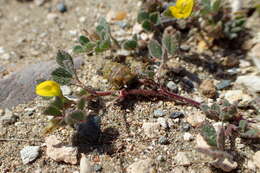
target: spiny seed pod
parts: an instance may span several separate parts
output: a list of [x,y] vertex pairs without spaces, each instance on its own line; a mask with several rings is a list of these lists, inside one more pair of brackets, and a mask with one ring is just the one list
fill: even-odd
[[115,62],[110,62],[105,64],[102,70],[103,76],[105,78],[115,87],[118,88],[124,87],[122,86],[129,84],[136,76],[136,75],[132,73],[130,69],[126,66],[122,64]]

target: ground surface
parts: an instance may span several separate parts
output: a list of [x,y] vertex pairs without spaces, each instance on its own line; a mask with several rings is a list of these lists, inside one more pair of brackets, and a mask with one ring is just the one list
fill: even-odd
[[[210,166],[208,158],[194,150],[197,143],[194,139],[190,141],[183,141],[183,135],[187,131],[195,138],[199,131],[191,126],[189,130],[185,130],[188,115],[202,114],[198,109],[191,106],[177,104],[173,102],[165,102],[137,101],[131,109],[122,110],[117,106],[108,106],[105,112],[101,112],[102,120],[102,129],[105,135],[113,137],[109,142],[88,151],[87,156],[94,164],[101,165],[103,173],[125,172],[127,167],[139,159],[151,158],[155,163],[157,170],[162,173],[170,172],[177,167],[181,167],[174,158],[179,151],[191,152],[191,164],[185,167],[184,172],[208,173],[221,171]],[[3,78],[29,64],[50,60],[54,59],[57,50],[62,49],[70,51],[83,29],[91,28],[100,16],[105,16],[110,11],[124,11],[128,13],[128,24],[133,25],[138,7],[138,0],[111,0],[107,1],[97,0],[83,0],[65,1],[69,11],[62,13],[56,10],[57,0],[48,1],[41,6],[37,6],[34,2],[20,3],[16,1],[0,0],[0,45],[4,50],[0,64],[0,77]],[[79,171],[79,165],[73,165],[55,162],[46,156],[46,147],[43,142],[45,137],[41,132],[49,118],[41,114],[41,110],[47,104],[41,98],[37,98],[26,104],[21,104],[10,111],[19,117],[14,125],[0,127],[0,139],[18,139],[16,140],[0,140],[1,147],[0,154],[0,172],[49,172],[58,173]],[[108,81],[97,75],[97,67],[101,66],[98,62],[102,61],[102,56],[85,57],[85,65],[78,70],[80,78],[94,87],[101,89],[109,89]],[[172,112],[184,112],[184,117],[177,120],[170,120],[173,124],[167,129],[159,128],[154,137],[149,137],[143,131],[142,126],[144,122],[157,122],[159,118],[154,116],[154,110],[160,110],[164,112],[163,118],[168,119]],[[196,74],[200,80],[213,79],[216,84],[220,81],[212,73],[204,68],[203,64],[199,64],[187,58],[181,59],[171,60],[172,66],[181,65],[190,72]],[[247,141],[238,141],[237,145],[241,146],[238,150],[238,168],[232,172],[250,173],[256,171],[248,167],[248,161],[252,159],[252,155],[260,148],[257,144],[252,147],[245,145]],[[20,157],[20,150],[29,145],[41,146],[39,157],[34,162],[27,165],[23,164]],[[195,91],[188,93],[182,89],[181,94],[199,101],[212,102],[212,99],[208,99],[199,92],[198,88],[199,82],[195,82]],[[233,52],[228,52],[225,56],[240,56],[250,65],[239,70],[257,72],[256,67],[251,64],[251,60],[238,49]],[[74,131],[70,128],[63,128],[53,133],[66,143],[70,143]],[[165,145],[159,143],[159,138],[165,135],[169,143]],[[221,56],[220,49],[217,55],[206,52],[206,56],[213,58]],[[238,89],[245,90],[242,86],[234,84],[231,89]],[[241,112],[254,118],[255,114],[249,115],[249,110],[245,109]],[[192,42],[188,45],[196,47],[197,42]],[[28,116],[31,108],[34,112]],[[224,93],[227,91],[219,91],[219,94]],[[191,52],[196,50],[191,47]],[[253,99],[258,96],[252,95]],[[186,57],[190,57],[188,52]],[[255,112],[253,108],[250,112]]]

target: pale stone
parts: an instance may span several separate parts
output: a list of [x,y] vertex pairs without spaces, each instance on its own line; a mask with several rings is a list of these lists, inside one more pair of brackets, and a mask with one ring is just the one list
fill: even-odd
[[92,173],[94,172],[94,168],[89,160],[87,159],[85,154],[81,154],[80,167],[80,173]]
[[183,139],[186,141],[191,141],[193,139],[193,135],[187,132],[185,132],[183,136]]
[[47,148],[46,152],[47,156],[54,160],[58,162],[62,161],[66,163],[75,164],[77,164],[77,155],[78,151],[76,147],[62,145],[60,141],[58,140],[56,136],[53,135],[48,137],[45,140],[46,146],[47,144]]
[[206,119],[205,113],[204,115],[202,112],[195,112],[194,114],[190,114],[187,118],[187,122],[193,126],[194,127],[196,127],[202,124]]
[[151,159],[147,159],[145,160],[141,160],[137,161],[130,165],[127,169],[127,173],[157,173],[155,162]]
[[157,136],[160,128],[160,123],[156,122],[158,123],[150,122],[144,122],[142,127],[144,131],[144,134],[148,137],[152,138]]
[[254,154],[253,159],[253,161],[258,168],[260,169],[260,151],[258,151]]
[[230,160],[226,158],[222,158],[218,159],[215,163],[214,161],[212,164],[214,167],[222,169],[224,172],[229,172],[237,168],[238,165],[237,162]]
[[247,75],[243,76],[238,76],[236,82],[238,84],[242,84],[252,91],[255,92],[260,92],[260,76],[252,75]]
[[33,161],[38,157],[40,148],[39,146],[27,146],[23,148],[20,152],[20,153],[22,160],[23,164],[27,164]]
[[192,154],[189,152],[178,152],[176,156],[175,155],[174,159],[177,163],[178,165],[187,166],[191,164],[192,163],[192,159],[190,155]]
[[227,91],[224,95],[225,100],[226,99],[232,104],[236,102],[239,102],[239,105],[245,105],[245,106],[249,104],[252,100],[252,97],[247,94],[243,93],[243,91],[241,90],[231,90]]

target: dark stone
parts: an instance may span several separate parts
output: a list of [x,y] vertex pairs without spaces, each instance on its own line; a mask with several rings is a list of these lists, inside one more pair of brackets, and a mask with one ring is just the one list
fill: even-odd
[[160,143],[158,144],[164,145],[168,144],[168,140],[165,136],[161,136],[158,141]]
[[101,172],[102,168],[102,166],[98,164],[95,164],[94,166],[94,170],[97,172]]
[[[28,65],[28,66],[20,70],[9,75],[5,78],[0,80],[0,108],[11,108],[19,104],[26,103],[29,101],[33,100],[36,96],[35,91],[35,87],[37,84],[36,80],[41,79],[50,79],[50,75],[53,70],[57,67],[57,63],[53,60],[52,61],[42,62],[35,64]],[[82,58],[78,58],[74,60],[74,63],[76,68],[81,67],[79,66],[83,64],[83,60]]]
[[220,90],[230,87],[232,84],[231,85],[231,80],[223,80],[219,82],[216,86],[217,89]]
[[180,112],[173,112],[170,116],[170,118],[175,119],[176,118],[180,118],[184,116],[184,113]]
[[59,12],[63,13],[67,11],[67,6],[63,3],[59,3],[58,5],[57,3],[57,8],[59,11]]
[[188,132],[189,131],[191,127],[189,123],[184,122],[184,123],[181,124],[181,131],[186,132]]

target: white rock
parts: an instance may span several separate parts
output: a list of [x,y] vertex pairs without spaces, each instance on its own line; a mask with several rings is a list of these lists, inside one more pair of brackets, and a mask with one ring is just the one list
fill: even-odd
[[1,59],[4,60],[9,60],[11,57],[9,53],[4,53],[6,54],[1,55]]
[[193,126],[194,127],[196,127],[202,124],[206,119],[205,113],[204,115],[202,112],[199,112],[197,111],[193,114],[189,114],[187,118],[187,122]]
[[170,172],[173,173],[187,173],[187,169],[185,167],[181,166],[182,167],[176,167]]
[[155,166],[156,166],[154,161],[151,159],[148,159],[144,160],[140,160],[135,162],[128,167],[126,172],[129,173],[156,173],[157,171]]
[[81,154],[80,167],[80,173],[92,173],[94,172],[94,168],[91,164],[91,162],[87,159],[85,154]]
[[166,118],[160,117],[157,119],[157,121],[161,126],[162,128],[167,129],[168,128],[168,124]]
[[258,151],[254,154],[253,159],[253,161],[256,166],[260,169],[260,151]]
[[242,84],[252,91],[255,92],[260,92],[260,76],[250,75],[247,75],[243,76],[238,76],[237,81],[236,79],[236,83],[241,84]]
[[27,164],[33,161],[38,157],[40,148],[39,146],[27,146],[23,148],[20,152],[21,157],[23,164]]
[[222,169],[224,172],[229,172],[237,168],[238,164],[237,166],[237,162],[229,160],[230,159],[225,158],[221,158],[211,164],[214,166],[214,167]]
[[63,95],[71,95],[72,91],[70,87],[68,86],[65,85],[61,86],[61,88]]
[[46,137],[45,141],[47,148],[46,152],[47,156],[54,160],[58,162],[62,161],[66,163],[75,164],[77,164],[77,155],[78,151],[76,147],[62,145],[60,141],[58,140],[56,136],[52,135],[53,136]]
[[6,109],[5,112],[4,116],[1,116],[0,119],[0,125],[4,125],[3,126],[12,124],[16,122],[18,118],[17,116],[12,113],[9,109]]
[[193,139],[193,135],[187,132],[185,132],[183,136],[183,139],[186,141],[191,141]]
[[190,157],[191,153],[189,152],[178,152],[176,156],[174,158],[175,162],[179,165],[183,166],[187,166],[191,164],[192,162],[191,155]]
[[137,23],[133,26],[133,31],[132,32],[133,34],[137,34],[141,33],[143,29],[141,25]]
[[50,13],[47,15],[47,19],[53,21],[57,19],[58,19],[58,15],[54,13]]
[[0,47],[0,54],[4,54],[5,53],[5,49],[2,47]]
[[252,160],[248,160],[247,167],[252,170],[255,170],[256,168],[256,166]]
[[72,30],[68,31],[69,35],[74,36],[76,36],[78,32],[76,31],[78,30]]
[[249,54],[249,55],[253,60],[254,63],[258,68],[260,71],[260,43],[259,43],[255,45],[251,50]]
[[83,16],[79,18],[79,21],[82,23],[86,22],[86,17]]
[[47,0],[34,0],[35,5],[39,6],[43,5],[46,1]]
[[157,136],[160,128],[160,124],[157,122],[158,123],[150,122],[144,122],[142,127],[144,131],[144,133],[147,137],[152,138]]
[[197,148],[201,148],[208,149],[212,148],[204,139],[199,133],[196,137],[196,140]]
[[247,94],[243,93],[243,91],[241,90],[231,90],[227,91],[224,95],[225,100],[226,99],[232,104],[236,102],[239,102],[239,105],[243,105],[247,106],[252,100],[252,97]]

